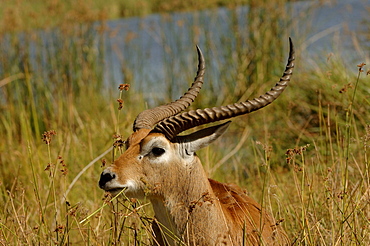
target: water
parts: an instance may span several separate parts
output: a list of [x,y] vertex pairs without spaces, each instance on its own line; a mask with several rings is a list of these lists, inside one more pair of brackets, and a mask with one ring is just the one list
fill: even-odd
[[[307,39],[302,42],[301,46],[301,50],[306,52],[310,57],[316,57],[323,52],[331,52],[340,53],[343,57],[352,59],[356,62],[364,61],[369,59],[369,40],[364,40],[364,33],[368,33],[370,21],[369,14],[370,0],[340,0],[333,3],[327,3],[311,9],[308,16],[308,20],[299,20],[304,28],[303,32],[307,32]],[[310,5],[315,5],[308,2],[299,2],[295,4],[295,14],[298,15],[302,10],[310,9]],[[363,50],[359,50],[353,38],[357,38]]]
[[[205,55],[207,67],[206,79],[207,83],[204,87],[212,87],[212,91],[219,91],[223,85],[220,80],[226,71],[234,69],[237,65],[237,59],[228,60],[224,57],[236,56],[232,52],[236,44],[237,35],[240,40],[248,39],[247,18],[248,8],[243,6],[233,10],[222,8],[211,10],[163,15],[153,15],[143,18],[129,18],[107,22],[102,38],[97,32],[89,32],[89,35],[96,35],[92,43],[82,44],[88,47],[103,44],[104,56],[102,64],[97,65],[99,69],[104,69],[102,82],[109,87],[116,88],[118,84],[127,82],[131,78],[132,87],[136,90],[150,95],[149,103],[165,97],[175,98],[181,95],[193,79],[197,65],[195,45],[199,45]],[[370,22],[369,14],[370,0],[339,0],[321,4],[316,1],[303,1],[291,3],[286,7],[291,10],[289,18],[293,24],[282,38],[287,40],[283,51],[286,55],[279,58],[284,64],[288,51],[288,35],[293,38],[297,51],[305,60],[304,65],[309,66],[325,59],[329,53],[343,56],[348,64],[369,63],[369,39],[366,40],[364,34],[369,32]],[[29,64],[42,67],[43,78],[46,82],[51,74],[59,72],[55,64],[48,59],[58,55],[56,50],[59,30],[48,32],[39,31],[34,34],[42,41],[31,43],[29,47],[31,60]],[[65,70],[74,76],[73,67],[69,67]],[[5,43],[1,52],[10,52]],[[41,55],[34,52],[40,48],[45,50]],[[78,41],[70,37],[70,42]],[[237,31],[233,25],[237,22]]]
[[[196,67],[194,63],[196,59],[195,44],[199,45],[205,51],[208,69],[207,74],[207,80],[217,84],[219,76],[218,72],[220,64],[212,61],[219,60],[224,49],[223,45],[232,45],[234,41],[223,42],[223,40],[230,40],[235,36],[230,26],[233,10],[221,9],[189,13],[178,13],[166,16],[154,15],[144,18],[132,18],[109,22],[107,26],[116,31],[115,35],[106,34],[111,48],[108,52],[111,60],[110,67],[112,74],[106,74],[105,80],[122,81],[126,80],[119,67],[123,60],[134,72],[135,81],[141,81],[137,87],[141,90],[150,87],[152,92],[157,92],[160,98],[160,88],[165,88],[165,79],[170,78],[166,73],[173,74],[173,83],[178,86],[184,83],[188,84],[189,80],[194,74]],[[343,1],[339,0],[335,3],[319,4],[315,1],[304,1],[292,3],[292,19],[295,24],[291,31],[290,35],[295,42],[297,51],[301,53],[307,60],[307,64],[326,59],[327,55],[331,53],[345,57],[346,61],[353,64],[369,61],[369,40],[363,41],[363,34],[368,32],[369,24],[365,25],[366,21],[370,22],[369,14],[370,0],[347,0]],[[248,11],[248,7],[239,7],[236,11],[239,18],[239,27],[246,26],[244,17]],[[205,38],[211,34],[212,47],[207,46]],[[173,64],[170,71],[165,66],[169,62]],[[148,80],[156,84],[155,86],[147,84]],[[359,43],[353,42],[358,39]]]

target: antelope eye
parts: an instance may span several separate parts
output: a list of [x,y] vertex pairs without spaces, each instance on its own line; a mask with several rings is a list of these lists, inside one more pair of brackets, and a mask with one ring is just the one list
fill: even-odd
[[165,151],[163,148],[160,148],[156,147],[152,149],[152,153],[156,156],[157,156],[157,157],[162,155]]

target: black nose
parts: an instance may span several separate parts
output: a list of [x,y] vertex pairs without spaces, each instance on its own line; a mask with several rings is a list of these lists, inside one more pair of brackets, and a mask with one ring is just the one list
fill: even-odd
[[115,174],[108,171],[103,171],[100,177],[99,183],[99,187],[102,189],[104,189],[105,184],[115,178],[116,176]]

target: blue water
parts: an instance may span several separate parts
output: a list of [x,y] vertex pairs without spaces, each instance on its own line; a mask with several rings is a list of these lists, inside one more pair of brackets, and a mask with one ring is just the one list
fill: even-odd
[[[108,26],[112,31],[106,34],[110,47],[108,51],[110,62],[109,72],[106,73],[105,80],[110,81],[126,81],[120,70],[122,64],[130,68],[137,83],[134,87],[144,91],[150,87],[151,96],[163,96],[161,92],[167,83],[184,88],[182,84],[188,85],[196,69],[196,58],[195,45],[198,44],[205,53],[207,64],[207,81],[212,81],[217,87],[219,76],[219,61],[226,49],[233,45],[232,39],[235,34],[229,26],[233,13],[231,9],[219,8],[221,9],[187,13],[177,13],[169,15],[152,15],[145,18],[131,18],[108,22]],[[294,41],[297,50],[304,58],[308,66],[317,63],[326,59],[329,53],[343,57],[349,65],[369,61],[370,41],[364,41],[364,33],[368,33],[370,28],[370,20],[369,16],[370,0],[339,0],[321,4],[317,1],[304,1],[292,3],[288,8],[292,8],[291,17],[293,24],[289,35]],[[236,11],[240,28],[243,29],[246,21],[244,17],[248,11],[248,7],[239,7]],[[170,62],[171,68],[165,67]],[[173,81],[164,81],[169,79]]]
[[[109,87],[116,89],[118,84],[125,83],[127,77],[132,77],[132,87],[138,91],[150,94],[150,102],[164,97],[164,91],[167,97],[175,98],[181,95],[193,79],[197,66],[195,45],[199,45],[203,52],[206,60],[206,87],[212,87],[213,91],[217,91],[222,87],[221,75],[237,67],[237,59],[225,61],[225,57],[234,57],[236,54],[227,54],[235,49],[236,32],[242,40],[248,37],[247,22],[248,7],[240,7],[233,10],[221,8],[211,10],[160,15],[151,15],[144,18],[128,18],[106,22],[108,28],[103,32],[104,42],[104,63],[99,65],[104,71],[103,83]],[[350,66],[364,62],[370,64],[370,48],[369,37],[365,38],[364,34],[370,33],[370,0],[335,0],[330,1],[302,1],[290,3],[287,7],[290,19],[292,24],[281,38],[286,40],[284,51],[285,56],[280,58],[283,69],[288,51],[288,36],[292,36],[301,65],[311,67],[327,59],[329,53],[342,57]],[[57,47],[58,38],[53,37],[57,32],[51,31],[47,32],[39,31],[35,33],[41,41],[30,44],[31,64],[33,58],[37,59],[33,51],[37,45],[45,48],[44,54],[40,55],[44,80],[47,81],[49,75],[57,72],[47,57],[54,55],[53,46]],[[1,52],[7,52],[6,43],[2,42]],[[238,23],[236,31],[231,28],[233,21]],[[101,38],[96,31],[96,46]],[[174,88],[171,95],[167,95],[170,87]],[[36,67],[41,63],[35,62]],[[70,42],[75,42],[72,37]]]

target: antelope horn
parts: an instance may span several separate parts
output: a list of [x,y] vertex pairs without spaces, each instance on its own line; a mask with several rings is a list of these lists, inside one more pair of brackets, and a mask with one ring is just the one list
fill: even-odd
[[173,102],[166,105],[159,106],[154,108],[145,110],[138,115],[135,120],[133,126],[134,131],[141,129],[152,129],[154,125],[163,120],[169,117],[177,114],[188,108],[197,96],[202,86],[205,69],[205,63],[203,55],[199,47],[196,45],[198,56],[198,68],[196,76],[193,83],[186,93],[179,99]]
[[260,96],[251,100],[248,100],[244,102],[236,103],[225,106],[202,109],[192,110],[188,112],[184,112],[178,115],[169,117],[160,122],[152,131],[163,133],[170,141],[180,133],[191,128],[205,124],[218,121],[223,120],[242,115],[255,111],[264,107],[273,102],[277,98],[278,98],[287,86],[292,74],[294,66],[294,47],[290,37],[289,39],[290,49],[288,61],[286,68],[283,75],[280,80],[271,90]]

